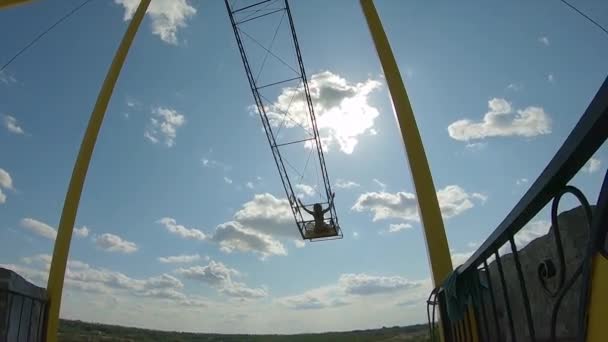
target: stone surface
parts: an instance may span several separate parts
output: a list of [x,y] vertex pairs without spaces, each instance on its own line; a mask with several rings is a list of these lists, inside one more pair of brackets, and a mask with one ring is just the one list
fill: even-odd
[[[554,234],[556,227],[552,226],[549,233],[532,241],[518,252],[527,291],[537,341],[549,341],[552,314],[557,300],[543,288],[538,273],[538,267],[545,260],[551,260],[555,266],[556,274],[546,282],[548,287],[556,292],[559,286],[560,266]],[[564,285],[569,280],[581,263],[589,234],[589,227],[585,212],[581,206],[562,213],[558,217],[558,226],[564,251],[565,260]],[[497,260],[489,261],[489,280],[486,272],[480,272],[481,282],[488,286],[491,281],[496,307],[497,321],[495,320],[492,305],[492,297],[489,290],[484,290],[482,297],[485,309],[487,322],[482,320],[481,325],[488,324],[490,332],[490,341],[512,341],[504,290],[501,280]],[[513,254],[509,253],[500,257],[503,269],[507,295],[514,323],[516,341],[529,341],[530,337],[521,286],[515,265]],[[559,308],[556,324],[556,335],[559,341],[573,341],[577,333],[579,307],[580,277],[565,295]],[[497,322],[499,333],[503,338],[497,338]]]

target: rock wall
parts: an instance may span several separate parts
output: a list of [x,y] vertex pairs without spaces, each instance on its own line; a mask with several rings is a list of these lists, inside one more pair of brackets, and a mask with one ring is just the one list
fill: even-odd
[[[555,266],[556,274],[546,282],[547,286],[555,292],[559,286],[560,266],[554,234],[555,227],[552,226],[548,234],[532,241],[518,252],[529,300],[537,341],[550,341],[551,317],[556,299],[544,290],[538,275],[538,267],[546,259],[551,260]],[[571,277],[581,263],[589,234],[589,228],[583,207],[578,207],[558,215],[558,224],[565,256],[565,283]],[[489,341],[512,341],[504,293],[496,260],[492,260],[487,271],[480,271],[481,284],[488,285],[487,275],[490,275],[497,312],[497,322],[494,318],[489,289],[483,289],[482,296],[487,321],[483,320],[479,324],[488,324],[490,332]],[[516,341],[530,341],[530,336],[521,287],[510,245],[506,243],[509,254],[501,255],[501,261],[505,277],[506,289],[514,323]],[[557,315],[556,334],[558,341],[572,341],[576,338],[579,310],[579,297],[581,282],[579,278],[564,297]],[[495,330],[498,322],[499,332]],[[499,333],[503,338],[498,338]]]

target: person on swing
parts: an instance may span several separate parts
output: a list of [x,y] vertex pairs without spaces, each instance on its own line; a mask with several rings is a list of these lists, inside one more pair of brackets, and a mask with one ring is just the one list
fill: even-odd
[[313,216],[315,225],[313,231],[317,231],[326,229],[330,228],[324,221],[324,217],[325,213],[329,211],[333,205],[333,201],[334,199],[335,193],[332,193],[329,205],[325,210],[320,203],[315,203],[313,206],[313,211],[306,208],[298,197],[298,201],[301,207],[308,213]]

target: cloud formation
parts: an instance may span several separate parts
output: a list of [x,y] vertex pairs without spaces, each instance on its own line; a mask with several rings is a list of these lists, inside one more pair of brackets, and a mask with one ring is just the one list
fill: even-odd
[[7,130],[12,133],[21,135],[25,133],[23,129],[19,124],[16,118],[12,116],[8,115],[4,115],[4,124]]
[[456,140],[465,141],[495,137],[521,136],[526,137],[532,137],[551,133],[551,121],[549,116],[542,107],[526,107],[525,109],[514,111],[510,103],[504,99],[494,98],[488,102],[489,111],[484,116],[482,121],[476,122],[466,119],[459,120],[449,125],[448,130],[450,137]]
[[51,240],[55,240],[57,233],[56,229],[45,223],[32,218],[23,218],[20,222],[21,227],[35,234]]
[[180,255],[163,257],[159,257],[158,260],[159,262],[167,264],[172,263],[191,263],[200,260],[201,258],[199,254],[195,254],[191,255]]
[[185,226],[177,224],[176,219],[168,217],[163,218],[159,219],[156,223],[163,225],[167,231],[178,236],[182,238],[193,240],[197,240],[202,241],[206,239],[206,234],[198,229],[185,227]]
[[261,288],[251,288],[240,282],[234,281],[233,278],[242,275],[238,271],[227,266],[222,263],[211,260],[208,265],[202,266],[194,266],[187,268],[178,268],[175,273],[188,279],[195,280],[206,284],[216,289],[220,292],[228,296],[243,299],[256,299],[265,297],[268,295],[266,290]]
[[123,239],[120,236],[108,233],[104,233],[94,239],[96,246],[106,251],[111,252],[116,252],[128,254],[136,251],[139,249],[135,243]]
[[601,164],[601,160],[593,157],[592,156],[582,168],[583,172],[590,174],[599,171]]
[[[333,145],[338,145],[341,151],[347,154],[352,154],[362,134],[370,133],[380,112],[369,104],[369,97],[372,92],[380,87],[381,83],[372,79],[358,83],[351,83],[341,76],[328,71],[312,75],[308,81],[311,96],[324,149],[328,149]],[[275,101],[269,106],[267,114],[273,126],[302,129],[300,125],[309,130],[311,126],[303,86],[284,88]],[[286,120],[284,113],[288,108],[290,120]],[[311,144],[305,145],[311,149]]]
[[166,146],[170,147],[174,146],[177,133],[177,129],[184,125],[186,121],[184,116],[175,110],[173,109],[162,107],[157,107],[152,110],[153,117],[150,118],[150,121],[144,133],[144,137],[153,143],[157,143],[162,140]]
[[344,274],[340,276],[339,281],[340,286],[343,288],[345,293],[357,295],[364,295],[386,294],[419,286],[419,283],[411,281],[405,278],[398,276],[375,276],[362,273],[357,274]]
[[76,237],[84,238],[89,236],[90,232],[90,231],[87,226],[83,226],[80,228],[74,227],[73,232]]
[[282,243],[274,238],[272,236],[244,226],[240,222],[232,221],[218,225],[211,238],[211,240],[219,244],[220,248],[223,252],[230,253],[234,251],[245,252],[252,252],[258,254],[262,260],[273,255],[287,255],[287,252]]
[[305,197],[310,197],[314,195],[315,193],[315,188],[309,185],[305,184],[297,184],[296,183],[295,188],[298,192],[298,196],[302,198]]
[[[188,20],[196,14],[196,9],[190,5],[188,0],[153,0],[150,4],[146,14],[149,16],[152,22],[152,33],[159,36],[164,42],[174,45],[178,45],[177,33],[180,28],[186,28]],[[114,0],[115,3],[123,6],[125,10],[123,18],[126,21],[131,19],[135,12],[140,2],[139,0]]]
[[0,186],[1,188],[10,189],[14,189],[13,186],[13,182],[12,178],[9,173],[5,170],[1,168],[0,169]]
[[9,173],[5,170],[1,168],[0,169],[0,204],[1,204],[5,203],[7,198],[5,194],[3,193],[2,189],[8,189],[13,190],[13,181]]
[[219,245],[221,251],[226,253],[239,252],[250,252],[256,254],[262,259],[275,255],[287,255],[287,251],[281,242],[262,230],[257,230],[249,226],[237,221],[231,221],[218,225],[213,232],[207,234],[198,229],[186,227],[177,223],[175,219],[169,217],[165,217],[156,222],[164,226],[167,231],[186,239],[211,242]]
[[352,181],[348,181],[340,179],[338,179],[335,184],[336,187],[339,188],[346,189],[350,189],[360,187],[360,184],[357,183]]
[[252,200],[243,204],[242,208],[235,213],[234,220],[245,226],[276,237],[289,237],[296,238],[300,236],[299,232],[295,226],[293,215],[289,203],[286,199],[279,199],[268,193],[256,194]]
[[[86,292],[109,294],[130,294],[142,297],[150,297],[174,300],[181,304],[182,301],[194,299],[180,292],[185,286],[179,279],[169,274],[162,274],[157,276],[139,279],[130,277],[123,273],[102,268],[94,267],[86,263],[76,260],[68,260],[65,277],[65,284],[67,288]],[[30,257],[26,257],[22,260],[25,266],[13,264],[4,265],[0,266],[13,270],[36,284],[42,284],[46,283],[52,257],[46,254],[38,254]]]
[[409,280],[400,276],[379,276],[362,273],[355,274],[344,274],[340,275],[338,281],[333,284],[306,291],[300,294],[278,298],[277,303],[295,310],[305,310],[322,309],[341,306],[348,305],[360,298],[370,296],[375,296],[390,295],[397,296],[406,294],[421,287],[422,282],[414,281]]
[[[417,200],[414,194],[404,192],[390,193],[382,191],[383,192],[370,192],[361,194],[351,209],[358,212],[364,212],[368,211],[373,213],[373,221],[395,218],[410,221],[419,221],[417,204]],[[449,185],[437,192],[437,196],[442,214],[444,218],[448,218],[459,215],[474,206],[472,199],[478,199],[484,195],[479,194],[475,196],[457,185]]]
[[401,223],[397,224],[390,224],[389,227],[388,232],[390,233],[394,233],[402,231],[407,229],[411,229],[412,227],[412,225],[408,223]]

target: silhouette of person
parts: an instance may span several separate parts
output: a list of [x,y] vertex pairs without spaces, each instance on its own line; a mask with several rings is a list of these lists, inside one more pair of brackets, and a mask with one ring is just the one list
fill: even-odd
[[325,213],[329,211],[333,205],[333,199],[334,201],[335,192],[331,197],[329,205],[325,210],[320,203],[313,204],[313,211],[306,208],[298,197],[298,201],[301,207],[308,213],[313,216],[315,225],[313,230],[318,230],[328,228],[328,225],[324,221],[324,217]]

